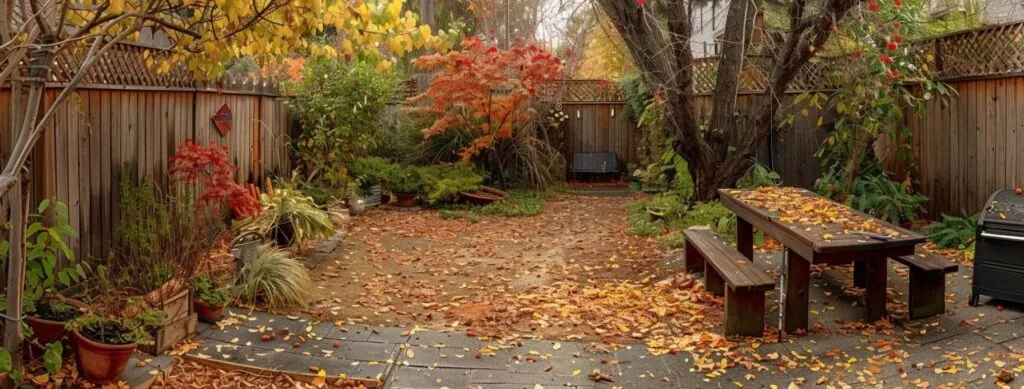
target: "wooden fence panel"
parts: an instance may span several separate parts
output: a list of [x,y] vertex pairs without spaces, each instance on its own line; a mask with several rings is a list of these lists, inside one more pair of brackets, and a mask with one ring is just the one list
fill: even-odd
[[562,151],[567,161],[571,164],[573,154],[583,152],[616,152],[623,169],[625,164],[638,162],[636,149],[637,145],[636,125],[625,116],[623,103],[567,103],[563,105],[563,111],[568,117],[562,124]]
[[[33,176],[32,202],[36,204],[43,199],[53,197],[69,205],[69,222],[78,235],[69,242],[79,258],[106,258],[116,243],[115,225],[120,218],[118,186],[123,167],[131,169],[129,176],[136,182],[149,176],[164,188],[168,185],[168,160],[178,145],[189,138],[204,143],[213,142],[230,147],[232,159],[239,165],[239,181],[246,181],[261,176],[260,166],[279,174],[290,171],[286,144],[291,122],[284,104],[274,97],[258,94],[222,94],[185,90],[140,90],[100,88],[80,88],[59,106],[32,156]],[[0,91],[0,155],[5,161],[10,152],[13,120],[10,88]],[[234,129],[224,139],[213,129],[211,118],[224,102],[234,111]],[[50,107],[60,89],[50,88],[44,94],[42,110]]]

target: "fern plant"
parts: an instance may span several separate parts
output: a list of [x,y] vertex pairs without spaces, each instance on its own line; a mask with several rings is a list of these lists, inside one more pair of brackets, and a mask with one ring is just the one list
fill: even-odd
[[940,222],[933,225],[926,231],[928,239],[940,247],[944,248],[965,249],[972,245],[976,237],[976,230],[979,214],[969,215],[964,211],[962,216],[952,216],[943,214]]
[[884,174],[858,179],[855,186],[854,195],[851,199],[852,204],[856,209],[895,224],[915,220],[920,212],[924,212],[924,205],[929,198],[921,194],[912,192],[905,183],[890,180]]
[[484,179],[482,175],[478,174],[475,168],[469,165],[461,164],[453,165],[436,165],[418,168],[418,173],[423,184],[424,200],[429,204],[435,204],[442,202],[454,200],[459,192],[478,189]]

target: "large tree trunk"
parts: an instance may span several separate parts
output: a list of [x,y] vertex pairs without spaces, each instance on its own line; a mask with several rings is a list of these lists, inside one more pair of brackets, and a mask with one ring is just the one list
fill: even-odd
[[[825,0],[812,9],[818,11],[810,16],[806,0],[791,0],[789,18],[790,29],[776,51],[772,66],[768,70],[768,86],[752,127],[734,139],[730,139],[730,133],[736,133],[735,105],[740,79],[756,13],[762,0],[733,0],[729,4],[714,92],[714,102],[709,131],[703,131],[695,114],[693,91],[693,57],[690,44],[692,33],[691,10],[707,2],[691,0],[664,0],[664,4],[652,2],[643,6],[629,0],[597,0],[623,38],[634,62],[651,91],[665,99],[667,106],[664,131],[676,136],[675,150],[688,162],[695,187],[694,200],[705,201],[717,198],[717,188],[732,186],[752,165],[755,151],[775,124],[774,115],[779,106],[776,96],[784,93],[795,76],[813,55],[813,47],[821,47],[830,35],[832,29],[859,0]],[[734,152],[729,151],[730,143],[736,148]]]

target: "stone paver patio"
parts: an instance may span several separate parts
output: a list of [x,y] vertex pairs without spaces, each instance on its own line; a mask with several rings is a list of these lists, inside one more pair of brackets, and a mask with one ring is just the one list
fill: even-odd
[[[300,318],[234,310],[239,322],[222,330],[210,325],[202,325],[198,336],[205,343],[188,356],[258,370],[274,370],[311,377],[323,369],[331,378],[340,376],[381,382],[384,388],[467,388],[608,387],[640,388],[769,387],[832,385],[836,387],[937,387],[943,384],[962,387],[995,387],[995,375],[1001,367],[1016,368],[1020,365],[1018,353],[1024,354],[1024,307],[983,298],[981,307],[966,307],[972,268],[964,267],[947,277],[947,314],[922,320],[895,322],[888,334],[871,330],[886,326],[850,326],[863,316],[857,298],[843,293],[843,285],[850,284],[848,271],[831,270],[813,274],[811,293],[811,333],[777,342],[772,338],[742,342],[738,350],[756,363],[751,367],[737,366],[711,376],[694,369],[694,356],[688,353],[653,356],[639,343],[614,350],[585,343],[534,339],[489,340],[470,337],[461,332],[309,322]],[[891,261],[890,282],[897,300],[904,301],[907,285],[905,271]],[[778,269],[780,254],[758,254],[757,263],[768,269]],[[777,306],[776,293],[769,294],[769,325],[776,324]],[[597,382],[587,377],[597,370],[615,382]],[[670,269],[681,265],[678,255],[668,257],[662,264]],[[275,338],[266,342],[262,336],[274,332]],[[713,355],[710,360],[716,363],[725,357]],[[890,309],[899,309],[899,304],[890,303]]]

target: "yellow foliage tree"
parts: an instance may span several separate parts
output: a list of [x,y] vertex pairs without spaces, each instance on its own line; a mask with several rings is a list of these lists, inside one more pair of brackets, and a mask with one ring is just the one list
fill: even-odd
[[[186,67],[199,79],[213,79],[224,73],[226,62],[243,57],[254,57],[257,61],[280,58],[294,54],[332,57],[340,55],[376,64],[378,71],[391,71],[399,57],[421,48],[445,51],[459,41],[457,35],[431,31],[430,27],[419,25],[417,14],[403,10],[405,0],[7,0],[0,7],[0,86],[17,88],[17,93],[26,95],[24,109],[17,117],[30,118],[13,130],[18,135],[0,175],[0,196],[11,209],[11,242],[21,242],[20,233],[25,227],[22,190],[15,190],[23,167],[51,116],[87,74],[109,51],[120,43],[136,39],[142,33],[166,36],[169,48],[144,53],[144,60],[152,68],[165,73],[175,67]],[[47,109],[40,112],[42,94],[59,52],[79,57],[81,67],[70,70],[70,77]],[[8,266],[9,285],[16,286],[8,291],[8,315],[21,317],[20,285],[24,274],[23,246],[12,243]],[[4,346],[13,351],[21,350],[20,324],[8,320]],[[311,39],[331,34],[337,36],[335,41]]]
[[616,80],[627,74],[636,71],[632,61],[627,51],[627,47],[612,22],[601,12],[597,12],[597,25],[589,35],[587,44],[577,74],[578,78]]

